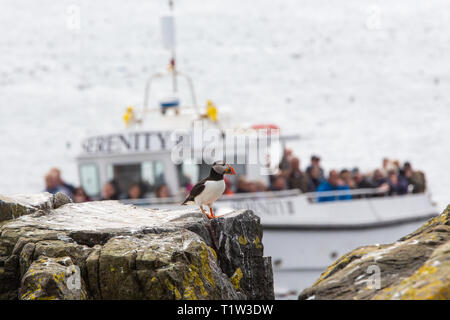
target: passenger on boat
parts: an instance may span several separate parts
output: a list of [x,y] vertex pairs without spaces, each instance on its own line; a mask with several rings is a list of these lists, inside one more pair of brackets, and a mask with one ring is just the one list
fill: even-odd
[[60,184],[59,183],[58,179],[54,172],[50,171],[45,177],[46,190],[43,190],[52,194],[56,194],[57,192],[61,192],[72,198],[73,196],[72,192],[67,188]]
[[[333,191],[350,190],[349,186],[345,184],[339,176],[338,172],[335,170],[330,170],[329,177],[327,181],[325,181],[318,187],[317,192]],[[349,193],[348,195],[332,196],[328,196],[318,197],[317,201],[320,202],[340,200],[349,200],[353,198]]]
[[380,187],[387,184],[387,180],[380,169],[376,169],[373,173],[372,178],[372,183],[373,183],[375,187]]
[[388,194],[391,195],[402,195],[407,193],[408,189],[408,184],[407,179],[403,176],[396,173],[395,170],[390,170],[388,173],[388,178],[389,190]]
[[292,149],[286,148],[285,147],[282,158],[279,164],[279,169],[283,171],[285,170],[289,170],[290,168],[290,162],[292,158]]
[[246,178],[242,176],[238,177],[238,178],[236,190],[236,193],[245,193],[249,192],[248,189],[248,182]]
[[166,184],[162,184],[158,186],[155,193],[157,198],[169,198],[170,196],[170,194],[168,186]]
[[352,175],[355,185],[355,187],[356,189],[373,188],[376,186],[372,183],[362,174],[361,173],[358,168],[354,168],[352,171]]
[[255,184],[257,192],[263,192],[267,191],[267,187],[265,183],[263,182],[264,181],[259,180],[255,181]]
[[426,179],[424,173],[421,171],[414,171],[411,166],[410,162],[405,162],[403,167],[404,173],[409,185],[412,185],[412,193],[422,193],[426,191]]
[[321,176],[322,176],[323,172],[320,171],[320,167],[319,167],[313,166],[315,167],[311,167],[311,171],[310,169],[309,174],[307,172],[309,187],[309,191],[313,192],[316,191],[319,186],[324,180]]
[[118,189],[113,181],[109,181],[111,182],[108,182],[103,185],[102,192],[101,200],[118,200],[119,198],[119,194]]
[[313,168],[317,168],[318,169],[320,173],[319,177],[320,181],[326,180],[325,179],[324,170],[321,168],[320,163],[321,158],[315,155],[312,155],[311,158],[311,164],[307,167],[306,172],[307,175],[311,177]]
[[398,173],[400,169],[400,162],[397,160],[392,160],[388,158],[383,158],[382,163],[382,167],[380,170],[382,174],[385,178],[387,178],[389,174],[389,172],[393,170]]
[[290,162],[290,170],[287,179],[288,188],[291,189],[297,189],[301,190],[302,193],[305,193],[309,191],[309,181],[307,175],[303,172],[301,171],[300,166],[300,162],[299,158],[295,157],[293,157]]
[[346,185],[351,189],[354,189],[355,187],[355,183],[352,176],[350,171],[346,169],[342,169],[339,176],[340,176],[340,178],[344,183]]
[[61,170],[57,168],[53,168],[48,172],[54,175],[57,181],[57,183],[58,185],[63,187],[70,191],[71,194],[73,194],[75,187],[72,185],[64,181],[61,176]]
[[128,199],[139,199],[143,197],[143,193],[141,185],[138,183],[133,183],[128,190]]
[[84,202],[91,201],[91,200],[87,195],[83,188],[82,187],[78,187],[74,189],[73,196],[73,201],[76,203],[80,203]]
[[287,185],[285,177],[282,175],[277,175],[275,176],[274,177],[272,183],[269,189],[269,191],[278,191],[285,190],[287,189]]
[[247,192],[254,193],[252,192],[257,192],[257,187],[255,182],[253,181],[248,181],[247,184]]

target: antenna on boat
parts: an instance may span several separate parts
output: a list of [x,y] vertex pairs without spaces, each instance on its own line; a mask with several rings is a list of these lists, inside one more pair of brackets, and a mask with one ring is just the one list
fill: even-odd
[[[176,51],[175,38],[174,17],[173,13],[174,11],[174,7],[173,0],[169,0],[169,6],[171,15],[164,18],[170,20],[169,25],[166,25],[167,29],[163,29],[163,37],[166,47],[170,47],[172,56],[170,62],[170,69],[172,73],[173,89],[173,93],[176,94],[177,92],[177,88],[176,65]],[[164,36],[168,36],[167,43]],[[163,24],[164,27],[164,21]]]
[[[175,29],[174,6],[174,0],[168,0],[170,12],[161,17],[161,32],[163,47],[171,52],[171,55],[169,67],[169,72],[168,72],[172,79],[172,95],[160,101],[160,111],[165,115],[167,108],[174,108],[177,115],[180,105],[178,94],[178,77],[183,77],[186,81],[191,94],[192,102],[192,106],[200,116],[200,112],[198,108],[192,80],[188,75],[177,70],[176,60]],[[146,114],[154,110],[148,108],[151,88],[154,79],[166,77],[167,73],[160,72],[154,74],[147,80],[144,93],[143,109],[142,114],[142,122]]]

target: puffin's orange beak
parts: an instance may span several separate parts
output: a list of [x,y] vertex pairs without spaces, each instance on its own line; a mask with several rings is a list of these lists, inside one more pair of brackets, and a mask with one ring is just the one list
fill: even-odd
[[228,165],[228,167],[225,171],[226,174],[235,175],[236,175],[236,173],[234,169],[231,165]]

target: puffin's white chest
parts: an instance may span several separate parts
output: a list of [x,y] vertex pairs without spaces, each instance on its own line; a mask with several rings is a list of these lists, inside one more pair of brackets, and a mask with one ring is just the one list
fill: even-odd
[[204,205],[202,204],[210,205],[215,201],[222,195],[225,190],[225,183],[223,179],[222,180],[216,181],[206,181],[204,190],[197,196],[195,197],[195,201],[197,205]]

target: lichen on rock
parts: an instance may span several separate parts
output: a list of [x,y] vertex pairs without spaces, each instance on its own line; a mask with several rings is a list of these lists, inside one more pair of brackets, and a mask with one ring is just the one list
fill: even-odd
[[450,205],[442,214],[429,220],[420,228],[406,236],[391,244],[367,246],[358,248],[338,259],[324,271],[312,287],[306,289],[299,295],[299,299],[307,299],[311,297],[315,299],[404,299],[408,300],[419,299],[450,299]]
[[22,278],[19,294],[19,298],[23,300],[59,300],[63,299],[70,300],[83,300],[87,299],[87,292],[79,269],[74,265],[69,257],[56,258],[40,257],[32,263],[27,271]]

